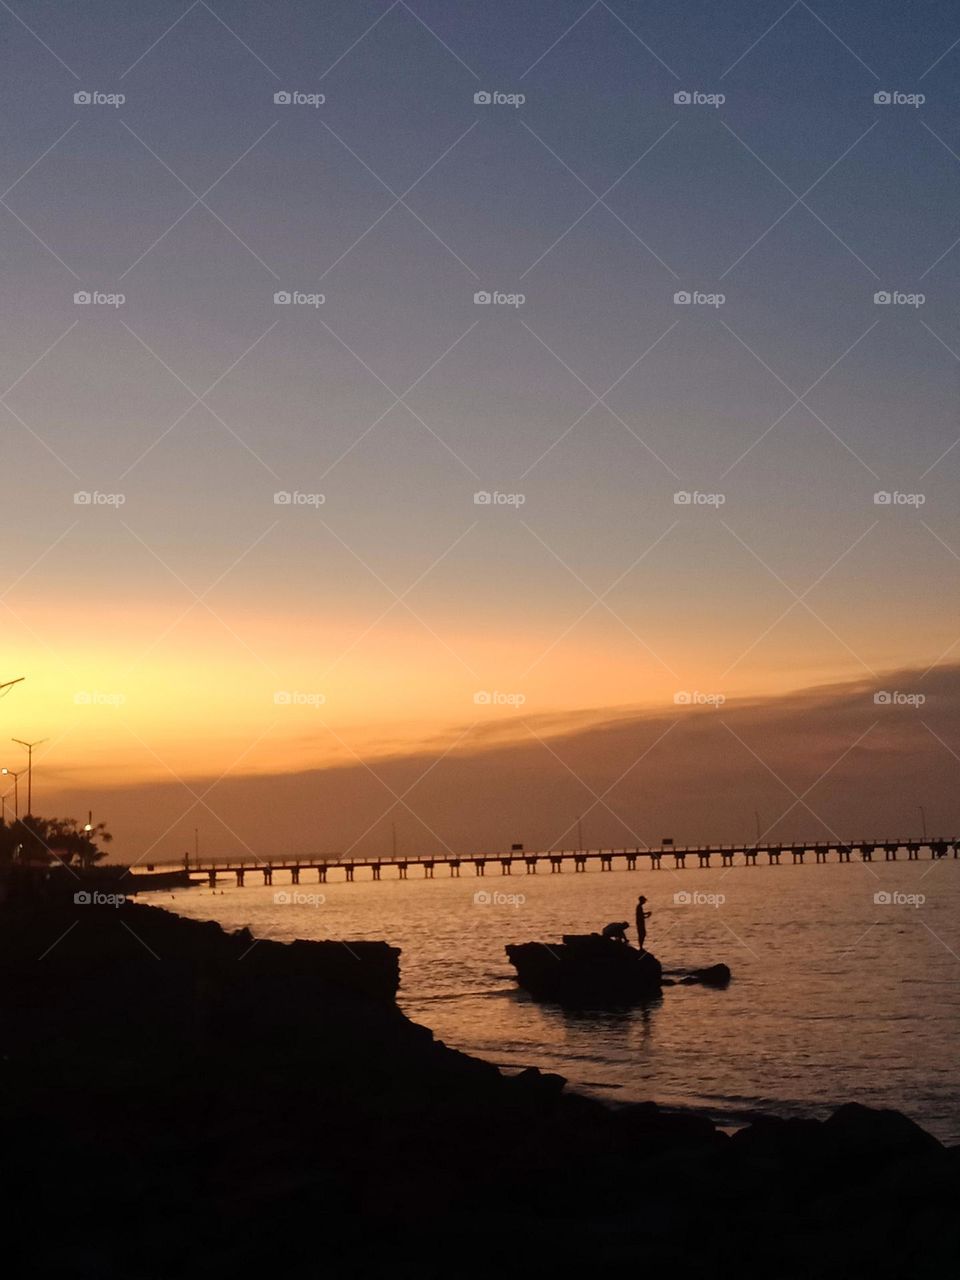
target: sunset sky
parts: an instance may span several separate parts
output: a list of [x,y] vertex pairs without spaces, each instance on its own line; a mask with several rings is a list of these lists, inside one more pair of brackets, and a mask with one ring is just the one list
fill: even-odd
[[[960,23],[952,3],[652,3],[555,0],[126,3],[21,1],[3,9],[0,415],[7,484],[0,680],[27,677],[0,704],[7,738],[50,739],[35,757],[35,809],[95,813],[115,828],[117,856],[179,857],[201,817],[209,853],[265,847],[282,794],[284,839],[302,848],[383,847],[390,834],[361,792],[334,786],[342,771],[468,752],[527,749],[593,725],[683,720],[763,705],[788,737],[804,731],[788,695],[811,688],[838,708],[857,690],[866,720],[833,720],[828,742],[795,757],[806,787],[871,723],[875,690],[923,690],[959,657],[960,132],[956,126]],[[471,837],[434,808],[425,825],[404,813],[412,849]],[[690,827],[705,834],[726,764],[722,736],[695,766],[716,773]],[[530,843],[564,831],[552,792],[537,791]],[[952,692],[942,724],[931,692],[928,723],[960,752]],[[226,774],[236,786],[198,812],[190,794]],[[498,806],[496,769],[469,801],[478,815]],[[831,822],[865,816],[834,798]],[[488,292],[523,296],[522,304],[474,302]],[[11,743],[1,764],[23,768],[23,750]],[[277,304],[276,293],[324,299]],[[274,102],[278,92],[326,101]],[[526,100],[474,102],[480,92]]]

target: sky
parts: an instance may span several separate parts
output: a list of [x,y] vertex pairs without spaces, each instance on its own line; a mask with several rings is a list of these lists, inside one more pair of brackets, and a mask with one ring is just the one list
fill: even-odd
[[[0,417],[7,477],[1,680],[25,676],[0,705],[9,736],[35,740],[35,809],[97,814],[115,829],[115,857],[178,857],[200,824],[207,853],[336,847],[381,852],[399,814],[412,848],[553,837],[558,798],[540,786],[528,813],[495,820],[513,765],[552,776],[558,744],[577,745],[578,768],[602,791],[590,744],[612,724],[679,726],[672,779],[711,775],[702,789],[677,791],[675,819],[704,834],[752,815],[751,774],[738,775],[743,799],[721,814],[728,743],[694,750],[703,719],[765,708],[749,745],[766,760],[765,724],[808,733],[795,705],[838,708],[833,731],[791,748],[792,786],[808,785],[858,738],[838,709],[881,692],[939,691],[896,708],[906,779],[924,715],[955,769],[952,704],[937,681],[960,655],[958,483],[960,20],[952,4],[828,3],[346,2],[18,3],[2,6]],[[467,764],[424,812],[387,814],[348,779],[433,766],[439,779],[453,759]],[[646,840],[671,818],[648,801],[627,819]],[[859,821],[872,791],[868,768],[857,801],[832,807],[831,824]],[[908,823],[915,810],[912,774],[893,807]],[[10,743],[6,766],[23,769],[23,749]],[[608,814],[596,838],[619,838]]]

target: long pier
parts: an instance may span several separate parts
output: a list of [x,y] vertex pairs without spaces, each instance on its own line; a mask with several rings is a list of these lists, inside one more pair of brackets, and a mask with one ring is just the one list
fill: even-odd
[[902,851],[908,861],[918,861],[923,850],[931,860],[960,855],[960,838],[925,837],[921,838],[793,843],[747,843],[675,847],[666,843],[658,848],[603,848],[591,850],[526,851],[517,845],[509,853],[443,854],[373,858],[368,856],[349,857],[336,854],[321,854],[290,858],[270,858],[235,861],[230,859],[151,865],[147,872],[167,872],[174,868],[204,877],[213,888],[221,877],[234,876],[237,887],[243,887],[249,874],[262,878],[262,884],[271,885],[276,872],[288,876],[291,884],[299,884],[302,873],[316,871],[318,883],[326,883],[332,871],[342,870],[344,882],[354,882],[356,870],[369,870],[373,881],[381,880],[384,869],[396,870],[396,879],[406,880],[411,868],[420,869],[423,879],[433,879],[437,867],[449,867],[449,877],[459,877],[463,868],[471,869],[476,878],[485,876],[488,867],[507,877],[516,869],[527,875],[536,874],[541,867],[548,868],[550,874],[561,874],[566,866],[576,873],[585,873],[589,863],[599,864],[601,872],[613,871],[615,862],[632,871],[648,863],[651,870],[683,870],[689,865],[701,868],[753,865],[766,858],[766,865],[779,865],[782,860],[802,865],[809,856],[818,864],[834,859],[839,862],[884,860],[895,862]]

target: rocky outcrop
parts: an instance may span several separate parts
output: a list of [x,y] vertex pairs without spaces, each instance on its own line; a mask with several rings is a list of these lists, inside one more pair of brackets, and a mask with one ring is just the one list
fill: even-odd
[[649,952],[642,952],[624,943],[594,933],[587,935],[564,935],[561,945],[533,942],[509,945],[505,948],[507,956],[516,969],[518,983],[537,999],[584,1007],[635,1003],[655,999],[660,995],[662,969],[659,961]]
[[[42,900],[16,899],[0,917],[0,962],[9,973],[21,966],[34,973],[36,941],[61,923],[70,932],[45,955],[42,970],[49,982],[103,981],[114,985],[127,974],[132,983],[150,983],[153,976],[146,959],[152,958],[171,981],[187,979],[207,993],[227,991],[231,986],[281,981],[313,984],[318,995],[353,994],[392,1003],[399,985],[399,950],[379,941],[297,941],[289,943],[255,939],[247,929],[226,933],[217,923],[181,918],[160,908],[127,902],[123,894],[87,889]],[[132,957],[122,940],[125,934],[140,946]],[[123,946],[123,962],[117,952]]]
[[450,1276],[470,1267],[506,1274],[642,1268],[671,1276],[792,1280],[920,1279],[952,1273],[956,1255],[957,1157],[901,1115],[846,1105],[825,1122],[764,1119],[730,1138],[702,1116],[671,1114],[652,1103],[614,1108],[564,1090],[562,1079],[532,1069],[510,1079],[488,1064],[447,1048],[401,1014],[387,994],[397,954],[377,943],[353,971],[339,959],[340,944],[270,944],[140,906],[21,905],[0,909],[0,1153],[7,1216],[4,1259],[11,1274],[111,1280],[232,1280],[245,1276]]
[[646,951],[640,951],[622,942],[594,933],[587,935],[563,935],[562,944],[530,943],[508,945],[504,950],[516,970],[518,983],[536,999],[584,1008],[638,1004],[660,997],[662,986],[699,985],[722,989],[731,982],[731,971],[724,963],[701,968],[664,971],[655,956]]

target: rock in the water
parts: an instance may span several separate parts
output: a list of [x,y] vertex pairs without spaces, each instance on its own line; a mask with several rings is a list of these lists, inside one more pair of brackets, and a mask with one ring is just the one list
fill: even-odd
[[682,985],[703,985],[718,988],[726,987],[731,979],[731,970],[724,964],[716,964],[705,968],[690,970],[680,981]]
[[650,953],[596,934],[584,935],[564,935],[561,946],[535,942],[506,946],[506,952],[517,971],[517,981],[537,999],[582,1006],[637,1003],[660,996],[662,969],[659,961]]

